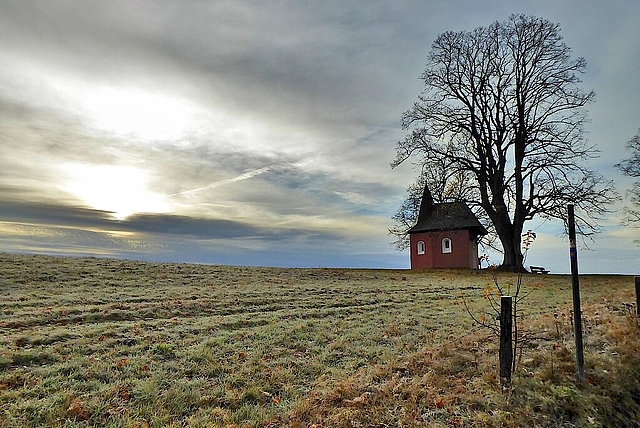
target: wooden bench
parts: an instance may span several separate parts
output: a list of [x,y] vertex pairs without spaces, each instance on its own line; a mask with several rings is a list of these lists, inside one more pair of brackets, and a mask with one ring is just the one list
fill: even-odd
[[531,273],[538,274],[547,274],[550,272],[544,268],[545,267],[533,266],[529,266]]

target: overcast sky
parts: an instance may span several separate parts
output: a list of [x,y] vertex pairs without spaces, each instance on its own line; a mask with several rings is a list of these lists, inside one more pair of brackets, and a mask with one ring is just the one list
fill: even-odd
[[[391,170],[395,144],[404,134],[398,122],[423,89],[419,78],[432,42],[442,31],[471,29],[507,19],[511,13],[533,14],[560,24],[566,44],[588,63],[583,88],[596,90],[596,101],[589,109],[588,139],[602,150],[602,156],[590,166],[616,182],[622,194],[630,183],[612,167],[628,154],[623,147],[640,126],[640,2],[635,0],[603,2],[599,0],[499,1],[464,0],[434,1],[221,1],[27,1],[0,1],[0,251],[36,252],[220,264],[408,268],[408,253],[395,251],[387,231],[415,173],[409,164]],[[581,272],[640,273],[639,231],[621,227],[619,210],[606,221],[603,233],[579,255]],[[525,227],[539,232],[528,261],[559,273],[569,271],[568,247],[559,224],[533,222]]]

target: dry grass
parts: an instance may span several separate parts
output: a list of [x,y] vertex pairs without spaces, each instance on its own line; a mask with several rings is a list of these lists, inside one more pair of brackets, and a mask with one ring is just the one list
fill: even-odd
[[[575,384],[572,351],[570,278],[563,276],[527,276],[525,286],[537,289],[521,308],[527,313],[524,324],[536,337],[528,343],[510,389],[503,391],[496,377],[497,356],[494,339],[484,331],[477,331],[461,302],[465,297],[473,311],[481,314],[486,304],[481,292],[493,279],[484,272],[439,271],[427,273],[400,271],[320,269],[277,269],[142,263],[126,261],[0,254],[0,427],[54,426],[58,427],[271,426],[311,427],[408,426],[635,426],[640,412],[640,355],[637,320],[623,303],[633,301],[633,277],[587,276],[581,278],[586,338],[588,384]],[[516,279],[506,274],[499,279],[504,285]]]

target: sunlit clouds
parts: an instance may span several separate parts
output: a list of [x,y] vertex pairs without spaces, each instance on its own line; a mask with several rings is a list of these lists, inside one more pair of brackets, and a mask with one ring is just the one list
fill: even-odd
[[99,129],[116,134],[119,137],[135,137],[144,141],[165,140],[174,140],[184,136],[189,128],[195,125],[195,111],[187,102],[178,98],[150,92],[135,88],[99,87],[82,93],[82,102],[88,119]]

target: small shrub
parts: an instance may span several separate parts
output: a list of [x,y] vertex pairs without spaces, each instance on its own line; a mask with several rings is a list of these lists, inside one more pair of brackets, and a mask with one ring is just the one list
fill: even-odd
[[159,344],[155,344],[152,348],[152,352],[157,355],[166,357],[173,356],[174,354],[175,345],[167,343],[157,343]]

